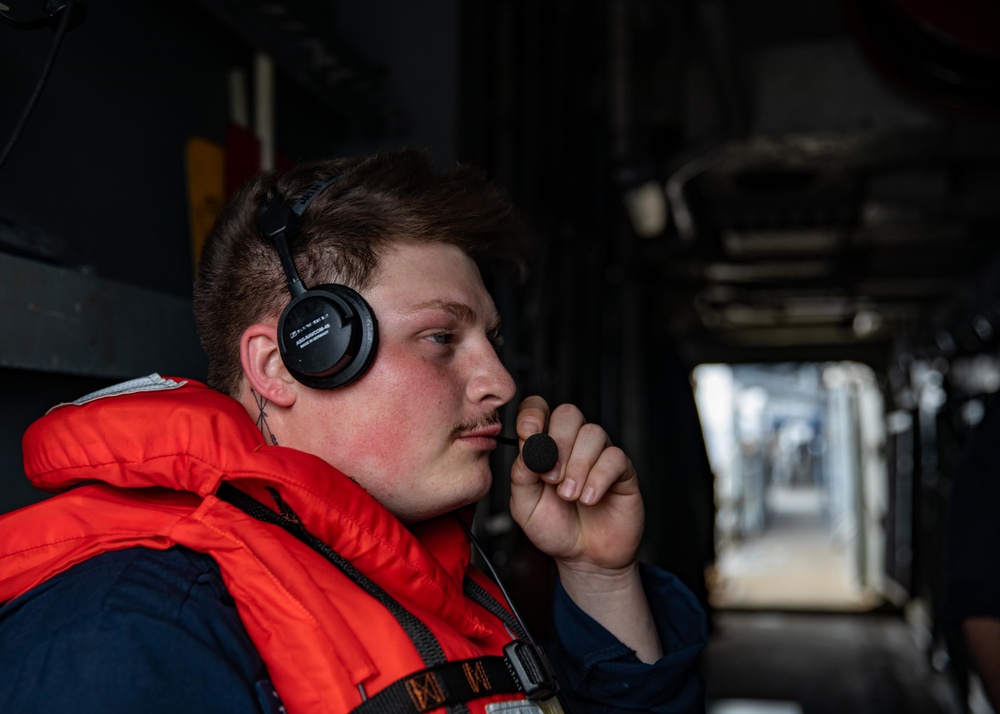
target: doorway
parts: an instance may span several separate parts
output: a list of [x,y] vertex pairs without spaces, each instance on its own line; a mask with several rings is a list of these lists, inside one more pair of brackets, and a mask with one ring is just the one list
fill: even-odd
[[884,592],[884,519],[888,506],[885,449],[884,404],[873,372],[863,364],[843,362],[752,365],[701,364],[692,372],[696,401],[715,480],[717,558],[709,579],[709,599],[714,608],[845,611],[867,611],[880,603]]

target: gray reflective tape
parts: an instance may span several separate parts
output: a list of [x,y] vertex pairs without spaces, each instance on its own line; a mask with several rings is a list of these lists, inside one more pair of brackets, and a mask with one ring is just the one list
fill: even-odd
[[68,406],[82,406],[88,403],[99,399],[137,393],[172,390],[183,386],[188,382],[184,380],[178,381],[164,378],[155,373],[110,386],[88,394],[71,402],[62,403],[53,407],[50,411]]

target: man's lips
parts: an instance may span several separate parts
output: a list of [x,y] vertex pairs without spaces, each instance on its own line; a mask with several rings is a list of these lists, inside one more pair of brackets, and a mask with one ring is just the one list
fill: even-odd
[[463,442],[473,444],[483,448],[492,449],[496,447],[496,438],[500,433],[502,428],[500,423],[461,432],[456,437]]

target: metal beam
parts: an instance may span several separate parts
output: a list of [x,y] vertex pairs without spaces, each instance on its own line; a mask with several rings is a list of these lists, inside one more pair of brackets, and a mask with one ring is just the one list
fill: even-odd
[[4,317],[0,322],[0,366],[54,373],[118,379],[156,372],[204,379],[206,361],[197,339],[190,300],[106,279],[77,270],[58,267],[28,259],[0,254],[0,308]]

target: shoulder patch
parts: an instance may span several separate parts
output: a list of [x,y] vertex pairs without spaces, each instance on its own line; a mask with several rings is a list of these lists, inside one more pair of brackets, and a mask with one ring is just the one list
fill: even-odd
[[155,373],[104,388],[88,394],[73,401],[59,404],[49,410],[50,412],[66,406],[82,406],[90,402],[105,398],[145,392],[164,391],[176,389],[187,384],[186,380],[178,381],[164,378]]

